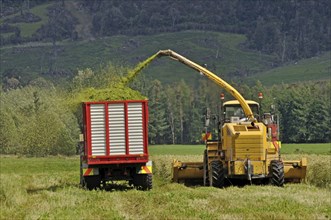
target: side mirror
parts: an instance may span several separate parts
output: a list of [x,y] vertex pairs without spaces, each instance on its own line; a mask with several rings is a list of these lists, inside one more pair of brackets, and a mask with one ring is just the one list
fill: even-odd
[[205,127],[209,127],[210,121],[210,119],[206,119],[205,122]]

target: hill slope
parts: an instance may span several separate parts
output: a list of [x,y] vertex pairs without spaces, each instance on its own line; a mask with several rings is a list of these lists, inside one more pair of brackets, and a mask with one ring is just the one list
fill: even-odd
[[[96,68],[110,62],[123,66],[133,66],[147,58],[161,49],[171,49],[202,65],[206,64],[207,68],[219,75],[224,79],[254,83],[257,79],[263,83],[270,84],[286,82],[295,82],[307,80],[321,80],[330,78],[330,53],[325,54],[319,58],[313,58],[301,61],[296,64],[274,68],[277,60],[272,56],[242,49],[240,45],[245,42],[245,36],[236,34],[195,31],[174,32],[150,36],[119,36],[109,37],[92,41],[66,41],[58,43],[55,47],[48,43],[38,43],[4,47],[0,48],[1,56],[1,65],[0,72],[3,79],[13,77],[19,78],[23,84],[41,75],[56,80],[68,77],[79,69],[89,68]],[[182,64],[164,58],[156,61],[145,70],[145,75],[159,80],[165,83],[170,83],[182,79],[187,82],[194,83],[200,76]]]
[[[330,38],[330,13],[331,4],[329,0],[283,1],[247,1],[243,0],[233,1],[178,1],[174,0],[162,1],[151,1],[147,0],[135,1],[122,1],[100,0],[96,1],[76,0],[67,1],[47,0],[32,0],[30,1],[1,1],[0,17],[5,19],[0,20],[8,25],[5,36],[0,35],[1,43],[6,44],[17,44],[30,41],[45,41],[71,39],[69,40],[86,39],[97,37],[114,36],[122,34],[134,36],[139,35],[149,35],[168,32],[174,32],[188,30],[215,31],[221,32],[240,33],[248,36],[246,47],[255,49],[268,54],[276,54],[282,62],[291,61],[314,56],[331,49]],[[30,18],[39,17],[40,21]],[[21,28],[13,30],[13,26]],[[12,37],[7,37],[12,33]]]
[[[63,42],[54,47],[50,44],[29,44],[12,47],[5,47],[1,48],[1,68],[0,72],[4,76],[13,71],[20,75],[22,79],[27,80],[36,77],[40,74],[51,76],[52,74],[59,75],[66,75],[71,72],[80,69],[89,67],[94,68],[109,62],[113,62],[119,65],[132,66],[147,58],[161,49],[172,49],[193,60],[201,64],[207,64],[208,68],[228,78],[232,75],[252,73],[259,72],[270,69],[273,62],[273,56],[262,55],[249,51],[244,51],[238,46],[246,40],[243,35],[195,31],[187,31],[183,32],[162,34],[151,36],[137,36],[133,37],[123,36],[110,37],[93,41],[68,42]],[[182,78],[191,82],[200,76],[197,74],[187,74],[188,68],[178,63],[163,59],[158,61],[152,65],[146,70],[147,74],[166,83],[178,81],[178,77]]]
[[331,74],[331,52],[327,52],[319,56],[301,60],[280,67],[274,68],[270,70],[259,73],[250,77],[246,80],[251,83],[257,80],[257,79],[261,81],[264,85],[268,85],[286,83],[295,83],[299,81],[320,80],[330,80]]

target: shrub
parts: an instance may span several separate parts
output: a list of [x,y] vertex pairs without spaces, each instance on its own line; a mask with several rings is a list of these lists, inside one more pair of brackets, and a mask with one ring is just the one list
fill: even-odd
[[54,88],[50,87],[46,89],[29,86],[23,88],[1,93],[1,121],[0,125],[1,137],[1,147],[0,152],[7,154],[23,154],[36,156],[55,155],[59,154],[70,155],[75,154],[79,131],[77,121],[74,115],[68,108],[58,92]]

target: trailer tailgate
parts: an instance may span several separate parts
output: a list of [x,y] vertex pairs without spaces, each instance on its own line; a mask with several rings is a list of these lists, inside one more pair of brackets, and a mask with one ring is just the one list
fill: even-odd
[[84,136],[86,159],[88,164],[113,164],[136,163],[146,163],[148,160],[148,153],[147,146],[148,142],[147,138],[148,115],[147,100],[129,100],[127,101],[116,101],[94,102],[87,102],[83,103],[84,115],[83,114],[84,128]]

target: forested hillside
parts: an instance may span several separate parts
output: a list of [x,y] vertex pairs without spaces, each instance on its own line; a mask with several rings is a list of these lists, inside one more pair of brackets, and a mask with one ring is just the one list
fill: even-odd
[[[125,1],[113,0],[103,0],[47,1],[33,0],[13,1],[1,0],[1,16],[12,14],[17,11],[21,11],[18,15],[2,20],[1,33],[14,33],[14,36],[7,37],[1,36],[2,44],[30,41],[52,40],[53,41],[67,39],[76,40],[80,37],[87,37],[86,32],[90,32],[91,36],[98,37],[122,34],[127,35],[141,35],[188,30],[203,30],[227,32],[244,34],[248,37],[244,47],[258,50],[265,53],[276,54],[280,62],[314,56],[324,51],[330,50],[330,19],[331,2],[327,0],[291,1],[247,1],[243,0],[227,1],[208,0],[204,1],[170,1],[166,0],[142,1],[129,0]],[[21,36],[21,30],[15,24],[25,22],[36,22],[40,20],[39,16],[33,15],[30,11],[30,7],[41,4],[46,2],[52,3],[48,8],[48,20],[34,33],[30,36],[26,37]],[[82,16],[87,16],[92,19],[86,23],[87,29],[77,28],[78,23],[83,22]]]
[[[206,65],[214,71],[229,80],[241,81],[250,83],[259,80],[270,85],[286,82],[289,75],[291,84],[303,80],[323,80],[329,78],[330,40],[330,1],[245,1],[241,0],[229,1],[158,1],[80,0],[65,1],[43,0],[1,0],[0,23],[1,65],[0,71],[1,83],[25,85],[40,76],[48,78],[56,78],[53,83],[68,77],[73,77],[79,69],[90,67],[94,69],[109,62],[121,65],[131,66],[160,49],[170,48]],[[154,79],[169,83],[174,80],[165,75],[175,67],[170,62],[151,68],[149,75]],[[315,57],[315,61],[299,70],[307,75],[301,76],[294,71],[282,71],[281,67],[296,64],[300,59]],[[328,61],[322,63],[317,60],[322,56]],[[316,70],[306,70],[312,65],[316,66]],[[179,67],[179,72],[186,72],[183,68]],[[278,71],[269,71],[277,67]],[[194,77],[191,81],[198,81]]]
[[249,36],[245,46],[267,53],[275,53],[282,62],[290,60],[313,56],[322,51],[330,50],[330,1],[246,1],[242,0],[232,1],[219,1],[215,0],[203,1],[135,1],[94,1],[84,0],[81,4],[87,8],[89,12],[93,14],[93,30],[95,34],[100,35],[129,34],[135,35],[140,34],[153,34],[161,32],[178,31],[191,29],[200,30],[211,30],[225,32],[240,33]]

